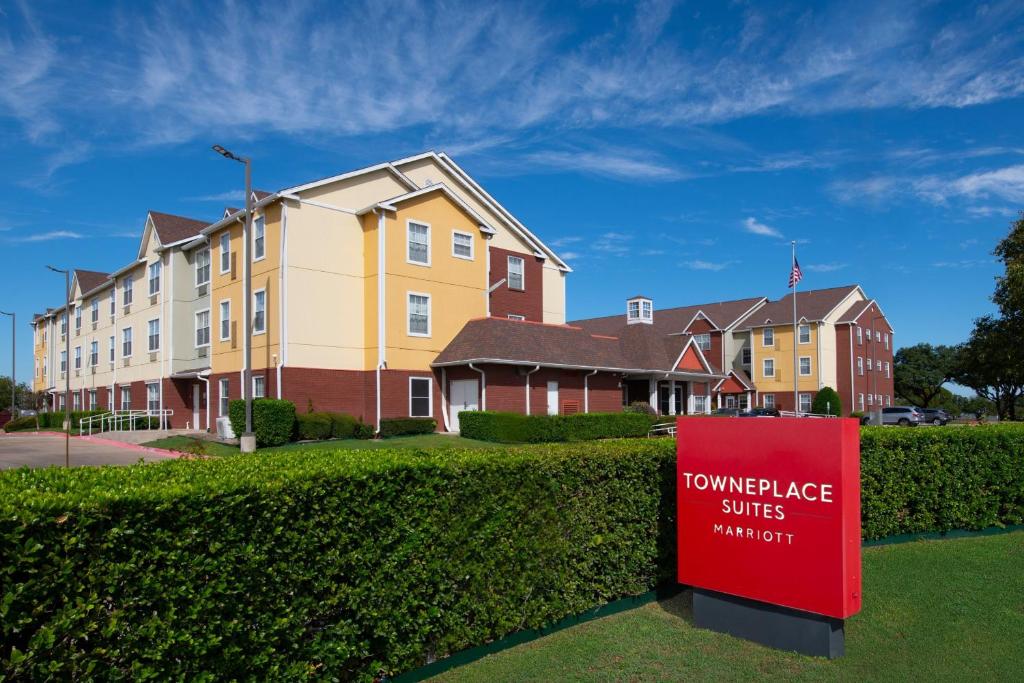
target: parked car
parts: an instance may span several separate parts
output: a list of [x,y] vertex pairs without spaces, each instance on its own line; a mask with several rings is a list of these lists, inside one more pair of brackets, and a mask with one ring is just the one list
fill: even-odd
[[739,413],[739,417],[779,417],[780,413],[777,409],[771,408],[756,407],[748,411]]
[[738,416],[741,411],[736,408],[720,408],[712,411],[712,416]]
[[926,408],[924,409],[920,409],[923,414],[923,420],[925,423],[929,423],[935,426],[944,426],[949,422],[951,418],[947,412],[941,409],[932,409]]
[[882,409],[882,425],[916,426],[920,424],[924,421],[924,417],[918,408],[911,406],[893,406]]

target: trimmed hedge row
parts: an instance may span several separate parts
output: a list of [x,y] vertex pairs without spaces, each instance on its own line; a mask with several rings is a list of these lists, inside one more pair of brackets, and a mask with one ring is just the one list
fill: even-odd
[[[252,422],[257,447],[266,447],[283,445],[292,439],[296,419],[294,403],[286,400],[265,398],[253,399]],[[240,399],[229,401],[229,420],[236,436],[241,436],[245,430],[245,401]]]
[[[524,628],[537,628],[620,597],[642,593],[673,577],[675,565],[675,463],[673,439],[651,439],[469,451],[298,452],[117,468],[17,470],[0,473],[0,668],[12,679],[79,679],[97,675],[125,678],[327,678],[368,680],[382,671],[401,671]],[[1024,523],[1024,427],[1007,425],[949,429],[862,428],[863,538],[963,528],[970,529]]]
[[[22,417],[11,421],[5,426],[5,431],[15,431],[36,430],[38,424],[38,430],[54,431],[62,431],[66,414],[62,411],[50,411],[48,412],[40,412],[35,416]],[[101,409],[89,411],[71,411],[71,421],[72,431],[77,430],[83,418],[110,412],[106,410]]]
[[647,435],[652,423],[651,417],[641,412],[605,413],[583,413],[571,415],[525,415],[507,412],[479,411],[464,411],[459,413],[460,434],[466,438],[505,443],[540,443],[591,440],[606,438],[640,437]]
[[436,432],[436,421],[431,418],[417,418],[409,417],[407,418],[383,418],[380,422],[380,437],[385,438],[404,435],[429,434]]
[[13,679],[79,679],[94,676],[135,679],[370,679],[381,670],[404,670],[523,628],[536,628],[622,596],[644,593],[659,581],[659,566],[670,567],[672,497],[665,488],[672,479],[671,443],[651,441],[448,452],[304,452],[114,468],[22,470],[0,474],[0,610],[0,669]]

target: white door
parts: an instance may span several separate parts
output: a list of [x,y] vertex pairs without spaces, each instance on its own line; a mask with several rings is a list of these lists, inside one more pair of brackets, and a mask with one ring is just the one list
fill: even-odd
[[195,429],[201,429],[200,422],[201,417],[200,415],[202,400],[202,388],[200,384],[194,382],[193,387],[193,414],[192,427]]
[[555,415],[559,414],[558,385],[558,381],[547,381],[547,415]]
[[473,411],[478,410],[478,382],[474,379],[467,380],[452,380],[450,387],[450,421],[452,431],[459,431],[459,425],[458,412],[463,411]]

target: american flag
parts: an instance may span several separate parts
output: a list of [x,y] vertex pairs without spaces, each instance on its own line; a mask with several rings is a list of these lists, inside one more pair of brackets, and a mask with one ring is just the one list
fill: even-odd
[[794,258],[791,272],[789,276],[789,288],[795,288],[796,284],[802,280],[802,273],[798,261]]

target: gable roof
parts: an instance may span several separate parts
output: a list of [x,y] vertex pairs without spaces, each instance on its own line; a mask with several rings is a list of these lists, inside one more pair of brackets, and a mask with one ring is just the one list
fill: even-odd
[[364,215],[376,209],[381,209],[389,211],[397,211],[396,205],[435,192],[441,192],[453,203],[462,210],[477,223],[481,231],[492,235],[496,231],[474,210],[444,184],[439,183],[376,203],[357,212],[357,215]]
[[99,287],[107,283],[109,277],[106,272],[75,269],[73,275],[72,290],[74,290],[74,282],[77,282],[79,288],[82,294],[86,294]]
[[737,393],[756,390],[754,385],[745,371],[740,368],[735,368],[728,371],[725,378],[719,381],[713,388],[716,391],[721,391],[724,393]]
[[[684,332],[692,322],[695,316],[700,313],[717,324],[719,329],[728,329],[748,314],[755,307],[766,301],[766,297],[754,297],[743,299],[655,310],[652,326],[662,334],[679,334]],[[627,325],[625,312],[617,315],[573,321],[569,324],[579,326],[594,334],[616,334]]]
[[[797,315],[799,320],[814,321],[822,321],[832,312],[849,296],[861,288],[857,285],[848,285],[839,287],[797,292]],[[793,292],[779,299],[769,302],[749,315],[738,325],[738,329],[748,329],[759,326],[793,324]]]
[[157,234],[159,242],[164,246],[192,238],[198,235],[209,223],[205,221],[154,211],[150,211],[148,215]]

